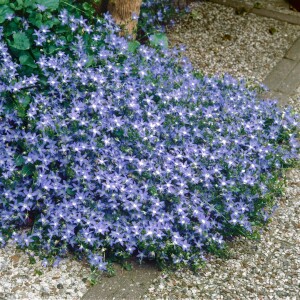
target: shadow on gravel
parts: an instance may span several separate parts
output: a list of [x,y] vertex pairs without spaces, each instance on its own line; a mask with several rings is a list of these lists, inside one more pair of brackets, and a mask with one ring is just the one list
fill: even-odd
[[112,277],[104,276],[102,277],[100,282],[94,286],[90,288],[86,294],[82,298],[82,300],[137,300],[146,293],[152,282],[160,273],[160,272],[155,264],[147,262],[148,263],[139,264],[133,260],[131,263],[133,267],[132,270],[128,271],[124,270],[120,265],[115,264],[114,268],[116,272],[116,275]]

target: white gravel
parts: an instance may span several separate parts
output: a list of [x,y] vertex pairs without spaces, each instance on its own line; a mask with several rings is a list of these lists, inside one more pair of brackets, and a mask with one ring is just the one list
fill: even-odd
[[36,261],[35,265],[30,263],[28,255],[22,251],[16,249],[15,245],[10,242],[4,248],[0,249],[0,300],[40,300],[44,299],[51,300],[60,300],[64,299],[75,300],[79,300],[87,290],[88,278],[90,274],[90,268],[85,265],[70,258],[61,261],[58,267],[43,267],[40,260],[35,256]]
[[174,46],[183,44],[186,45],[186,54],[191,60],[195,67],[206,74],[229,73],[236,77],[240,77],[247,78],[254,81],[262,81],[281,59],[296,39],[300,34],[300,26],[293,25],[272,19],[250,14],[237,15],[235,9],[217,4],[206,2],[196,2],[191,5],[192,13],[184,17],[169,33],[170,44]]

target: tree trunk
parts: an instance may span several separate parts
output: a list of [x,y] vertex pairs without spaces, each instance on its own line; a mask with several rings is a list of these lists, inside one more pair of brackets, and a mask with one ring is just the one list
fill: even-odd
[[133,15],[134,16],[138,17],[140,13],[140,9],[142,2],[142,0],[109,0],[108,5],[108,10],[111,14],[117,24],[121,26],[123,35],[124,34],[128,34],[134,37],[136,36],[137,22],[138,22],[137,18],[133,18]]
[[176,8],[183,9],[189,5],[192,1],[193,0],[173,0],[174,5]]

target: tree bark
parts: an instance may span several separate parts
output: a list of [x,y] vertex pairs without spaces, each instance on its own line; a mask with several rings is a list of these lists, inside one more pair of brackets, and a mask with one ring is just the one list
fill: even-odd
[[176,8],[183,9],[189,5],[192,1],[193,0],[173,0],[173,2]]
[[136,34],[137,24],[138,20],[137,19],[133,19],[133,15],[134,16],[138,17],[140,13],[140,9],[142,2],[142,0],[109,0],[108,5],[108,10],[118,25],[120,25],[124,34],[128,34],[134,37],[132,38],[135,38]]

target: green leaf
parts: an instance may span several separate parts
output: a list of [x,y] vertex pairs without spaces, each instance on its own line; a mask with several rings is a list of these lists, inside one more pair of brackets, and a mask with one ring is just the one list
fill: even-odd
[[14,34],[13,33],[13,37],[14,41],[12,45],[10,45],[16,49],[21,50],[28,50],[30,47],[30,43],[29,39],[25,33],[23,32],[19,32]]
[[85,2],[84,1],[82,8],[83,6],[83,9],[88,11],[92,9],[92,7],[89,3]]
[[133,52],[137,51],[136,50],[140,45],[141,44],[137,41],[132,41],[128,43],[128,51]]
[[66,188],[68,189],[66,191],[68,195],[73,196],[77,193],[75,192],[70,188]]
[[89,67],[93,65],[94,61],[94,57],[92,56],[88,56],[88,62],[86,63],[86,67]]
[[24,54],[19,57],[19,60],[22,65],[29,66],[33,68],[37,68],[37,67],[33,58],[28,54]]
[[7,5],[2,5],[4,6],[0,6],[0,24],[4,22],[7,18],[8,15],[11,15],[15,12]]
[[69,36],[68,34],[66,38],[68,42],[71,42],[73,39],[73,37],[70,33]]
[[21,174],[24,176],[29,176],[33,174],[35,170],[35,166],[32,164],[26,164],[28,165],[24,165],[22,169]]
[[14,21],[9,22],[8,25],[5,26],[5,36],[10,36],[14,33],[18,31],[19,31],[19,29],[18,20],[15,20],[15,17],[14,20]]
[[59,6],[59,0],[37,0],[36,3],[42,5],[48,9],[51,10],[56,10]]
[[15,164],[16,166],[20,166],[24,165],[25,161],[23,157],[20,155],[18,155],[15,159]]
[[25,108],[30,104],[31,100],[31,98],[27,95],[25,96],[24,97],[20,102],[21,105]]
[[35,48],[31,50],[32,53],[36,61],[40,58],[41,54],[42,53],[38,50],[40,49]]
[[168,48],[168,39],[166,35],[162,33],[158,33],[150,36],[150,44],[153,46],[158,46],[164,48]]
[[34,25],[40,28],[43,24],[42,19],[43,21],[43,17],[41,13],[32,12],[29,17],[29,22]]
[[20,10],[23,9],[24,5],[23,0],[17,0],[17,5],[18,6],[14,5],[14,9],[16,10]]
[[59,48],[57,46],[51,45],[50,45],[47,53],[50,54],[52,54],[56,52],[56,50],[57,52]]
[[36,3],[35,0],[24,0],[24,7],[27,7],[25,8],[30,7],[31,7]]
[[36,260],[33,256],[29,256],[29,260],[30,264],[35,264],[36,262]]
[[51,19],[47,21],[44,23],[48,28],[52,28],[54,25],[58,25],[60,23],[58,19],[56,18],[51,18]]
[[68,32],[68,29],[64,26],[60,26],[56,29],[55,33],[56,31],[56,34],[62,34]]
[[0,5],[2,5],[9,4],[9,0],[0,0]]

